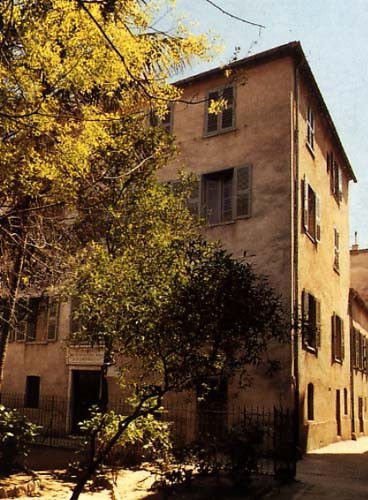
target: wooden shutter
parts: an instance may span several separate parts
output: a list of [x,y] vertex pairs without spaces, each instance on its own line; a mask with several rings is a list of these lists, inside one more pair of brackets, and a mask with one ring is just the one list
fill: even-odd
[[340,201],[342,201],[343,197],[343,182],[342,169],[339,165],[337,169],[338,183],[338,193],[337,193],[339,202]]
[[57,298],[53,297],[54,298],[49,298],[48,302],[47,327],[47,340],[54,340],[57,338],[58,328],[59,304],[59,302]]
[[235,169],[234,175],[235,173],[235,181],[236,211],[236,217],[250,217],[251,213],[251,172],[252,170],[251,165],[246,165]]
[[320,349],[321,347],[321,305],[320,301],[316,300],[315,299],[316,307],[316,323],[315,327],[316,349]]
[[233,198],[232,194],[233,184],[233,175],[228,175],[223,178],[222,187],[222,220],[226,222],[233,220]]
[[344,322],[341,318],[340,320],[340,329],[341,347],[341,361],[343,361],[345,357],[345,348],[344,329]]
[[308,334],[309,312],[309,294],[305,291],[307,290],[303,290],[302,293],[302,319],[301,323],[302,331],[302,340],[303,346],[309,345],[308,344]]
[[15,337],[17,341],[24,341],[26,336],[27,320],[26,322],[27,310],[27,301],[24,299],[18,299],[15,310],[15,322],[16,332]]
[[354,328],[351,328],[350,331],[350,336],[351,354],[351,362],[353,367],[355,367],[356,356],[355,341],[355,332]]
[[315,196],[315,219],[316,229],[315,240],[319,242],[321,238],[321,210],[320,206],[321,206],[320,198],[316,193]]
[[200,181],[199,179],[195,179],[192,183],[191,188],[192,186],[192,189],[189,197],[187,200],[187,206],[192,216],[196,218],[199,216],[200,200]]
[[76,317],[76,314],[79,308],[80,304],[80,299],[76,297],[72,297],[71,299],[70,312],[70,335],[76,334],[77,333],[81,331],[81,321],[79,317]]
[[340,247],[339,240],[339,233],[335,227],[334,230],[334,267],[337,269],[339,269],[339,245]]
[[336,351],[337,353],[336,344],[337,337],[336,332],[336,316],[334,313],[331,317],[331,344],[332,360],[335,361],[336,359]]
[[212,101],[217,101],[219,98],[219,92],[217,91],[213,91],[208,94],[207,102],[206,121],[206,131],[207,133],[216,132],[218,129],[218,116],[220,115],[214,114],[209,112],[209,108],[211,104]]
[[206,177],[206,190],[205,194],[206,200],[206,219],[209,224],[215,224],[220,222],[221,198],[221,183],[219,178]]
[[356,361],[356,368],[359,368],[360,344],[360,340],[359,338],[360,334],[356,329],[355,331],[355,343]]
[[308,180],[306,176],[304,176],[303,187],[303,222],[304,230],[308,232],[309,211],[309,206],[308,199],[309,201],[308,194],[308,188],[309,190]]
[[223,92],[223,97],[227,102],[226,108],[222,109],[221,124],[222,129],[232,128],[234,125],[234,87],[226,87]]
[[40,302],[40,298],[31,297],[28,301],[28,307],[27,330],[27,341],[35,341],[37,336],[37,320]]

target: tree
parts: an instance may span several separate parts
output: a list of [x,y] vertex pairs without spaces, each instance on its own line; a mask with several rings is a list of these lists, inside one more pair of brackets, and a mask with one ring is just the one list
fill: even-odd
[[[209,52],[208,39],[203,36],[193,36],[182,26],[177,26],[168,34],[155,29],[153,21],[158,8],[156,1],[134,0],[102,0],[97,2],[86,0],[6,0],[0,7],[0,87],[1,99],[0,122],[0,258],[1,280],[0,384],[9,332],[16,327],[16,304],[19,296],[41,292],[57,280],[60,273],[60,265],[74,249],[76,242],[73,229],[75,208],[82,191],[97,189],[104,172],[95,167],[95,156],[102,150],[114,150],[114,143],[110,133],[112,125],[119,124],[123,139],[119,147],[126,149],[133,147],[132,138],[125,126],[129,126],[129,120],[143,124],[153,106],[159,116],[165,112],[167,101],[180,98],[180,91],[168,83],[169,77],[195,57],[206,58]],[[126,178],[145,168],[149,158],[144,156],[144,145],[132,152],[130,168],[126,172]],[[151,155],[157,157],[163,149],[162,143]]]
[[[107,456],[114,445],[136,420],[153,413],[161,407],[164,396],[169,392],[195,389],[214,377],[231,379],[236,374],[246,378],[249,374],[249,365],[259,364],[268,345],[284,338],[287,328],[280,300],[264,278],[257,275],[249,264],[235,259],[219,246],[206,242],[199,234],[188,211],[183,205],[190,189],[184,184],[183,188],[157,184],[154,179],[154,163],[152,173],[127,186],[121,171],[119,176],[115,170],[114,183],[101,183],[98,197],[91,201],[90,228],[102,232],[77,255],[73,265],[74,274],[67,286],[68,291],[78,297],[80,304],[77,315],[82,325],[76,338],[105,346],[108,363],[113,359],[123,360],[122,378],[125,392],[131,406],[131,412],[119,421],[116,431],[98,452],[92,455],[78,482],[72,500],[77,499],[85,483]],[[102,201],[102,206],[108,206],[110,215],[103,225],[96,226],[93,222],[102,211],[98,201]],[[113,167],[129,165],[129,153],[112,163]],[[99,157],[107,170],[110,163],[109,154]]]

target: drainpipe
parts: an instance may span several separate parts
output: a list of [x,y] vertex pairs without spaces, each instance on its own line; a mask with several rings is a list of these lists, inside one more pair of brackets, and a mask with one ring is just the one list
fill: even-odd
[[353,294],[349,293],[348,309],[349,313],[349,327],[350,349],[350,390],[351,412],[351,425],[352,439],[356,439],[355,420],[354,394],[354,372],[352,354],[354,350],[352,345],[353,339],[352,333],[353,325],[353,320],[352,295]]
[[294,206],[293,221],[293,271],[293,285],[292,290],[293,296],[292,301],[292,335],[294,394],[294,412],[295,418],[294,427],[294,442],[296,451],[300,446],[300,401],[299,378],[299,306],[298,299],[299,295],[298,272],[298,254],[299,218],[299,147],[299,61],[296,61],[294,68],[294,98],[295,106],[293,110],[293,115],[295,115],[295,121],[293,131],[293,141],[294,145],[293,158],[293,177],[294,197],[293,202]]

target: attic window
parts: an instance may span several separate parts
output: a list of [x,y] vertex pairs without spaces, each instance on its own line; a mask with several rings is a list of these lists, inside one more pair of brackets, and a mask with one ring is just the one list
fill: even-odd
[[[206,101],[205,126],[205,135],[215,135],[233,129],[235,125],[235,111],[234,106],[235,102],[234,87],[230,86],[208,92]],[[225,107],[218,113],[210,113],[209,110],[212,103],[219,101],[222,99],[226,101]]]

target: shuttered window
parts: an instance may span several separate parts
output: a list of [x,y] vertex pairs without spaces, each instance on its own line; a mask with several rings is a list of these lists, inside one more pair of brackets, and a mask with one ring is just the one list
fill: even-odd
[[59,307],[59,301],[57,297],[52,297],[48,299],[47,322],[47,340],[56,340],[58,332]]
[[307,143],[313,152],[314,151],[315,133],[315,120],[314,113],[311,107],[307,107]]
[[345,353],[344,335],[343,320],[339,316],[334,313],[331,317],[331,328],[332,350],[332,362],[338,362],[342,363],[344,359]]
[[310,348],[316,352],[321,346],[321,327],[320,323],[321,313],[321,303],[314,296],[305,290],[303,290],[302,295],[302,340],[304,348]]
[[194,196],[191,202],[193,209],[199,201],[201,191],[202,214],[209,224],[215,224],[232,221],[238,218],[243,218],[250,217],[251,213],[251,180],[252,170],[251,165],[246,165],[241,167],[203,175],[201,180],[202,184],[199,192],[194,191]]
[[[206,116],[205,131],[205,135],[213,135],[234,128],[235,120],[234,105],[235,99],[233,86],[229,86],[221,89],[208,92],[206,100],[206,109],[205,118]],[[210,107],[212,102],[217,102],[222,99],[226,101],[224,108],[218,113],[210,113]]]
[[334,269],[337,271],[339,271],[339,263],[340,245],[340,235],[336,228],[334,228]]
[[37,338],[37,322],[40,306],[41,298],[37,297],[33,297],[28,300],[27,323],[26,331],[27,337],[27,341],[35,341]]
[[330,174],[330,178],[331,192],[334,196],[337,202],[340,203],[343,198],[343,176],[342,169],[335,159],[333,152],[327,153],[328,170]]
[[315,242],[319,242],[321,239],[321,203],[320,198],[315,192],[309,184],[306,175],[303,181],[303,226],[305,231],[311,238]]

